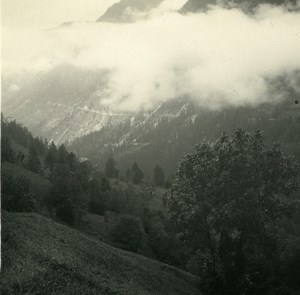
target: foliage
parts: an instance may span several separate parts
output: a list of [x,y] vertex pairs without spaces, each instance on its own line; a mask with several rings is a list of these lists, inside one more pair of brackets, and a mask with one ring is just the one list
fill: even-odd
[[67,162],[68,153],[64,145],[63,144],[59,146],[57,150],[56,159],[57,157],[57,163],[63,164]]
[[86,201],[82,187],[80,183],[76,178],[76,176],[72,174],[67,164],[56,164],[53,169],[52,187],[49,196],[47,200],[47,205],[50,210],[54,211],[55,215],[64,221],[71,225],[73,225],[81,220],[82,213],[86,207]]
[[143,226],[148,238],[148,243],[152,250],[156,258],[166,263],[177,266],[181,264],[180,260],[181,258],[181,251],[180,246],[176,240],[175,236],[168,226],[168,221],[165,216],[163,212],[159,211],[155,211],[148,208],[144,208],[142,216]]
[[137,185],[142,183],[144,177],[144,173],[143,172],[140,168],[136,162],[134,162],[131,168],[130,173],[130,177],[132,182]]
[[126,250],[134,252],[137,252],[138,249],[142,240],[143,232],[143,230],[141,222],[139,218],[127,215],[123,215],[125,216],[122,216],[117,224],[113,230],[111,234],[114,242],[120,247]]
[[108,192],[112,191],[111,190],[111,187],[109,182],[107,178],[103,176],[99,175],[95,175],[90,181],[88,186],[88,190],[90,195],[90,199],[89,206],[91,212],[97,214],[103,215],[106,210],[107,206]]
[[11,142],[9,138],[5,137],[1,137],[1,162],[7,161],[10,162],[14,162],[15,158],[15,156],[13,150],[11,146]]
[[37,207],[35,197],[29,190],[29,180],[23,176],[14,178],[11,174],[2,173],[1,178],[2,185],[1,192],[1,197],[2,209],[13,212],[33,212],[37,210]]
[[50,171],[52,174],[54,164],[57,162],[57,148],[53,141],[52,141],[50,146],[47,151],[44,159],[45,165]]
[[41,173],[42,166],[37,153],[34,147],[32,146],[30,146],[29,151],[28,158],[26,162],[26,167],[31,171],[38,174]]
[[111,157],[110,157],[105,164],[105,176],[109,178],[117,178],[119,174],[119,170],[115,167],[115,162],[113,158]]
[[281,278],[285,284],[285,285],[291,287],[289,288],[293,290],[299,292],[300,288],[300,283],[299,279],[300,275],[300,267],[299,269],[300,261],[300,236],[294,237],[296,236],[292,237],[289,237],[285,242],[283,246],[283,252],[281,257],[282,261],[281,274]]
[[153,182],[155,186],[162,187],[165,185],[165,178],[164,171],[162,167],[158,165],[156,165],[153,170],[153,176],[152,174],[153,180]]
[[200,275],[203,279],[203,287],[209,294],[264,294],[269,286],[273,271],[278,259],[279,243],[276,223],[290,208],[286,200],[299,187],[299,169],[293,159],[283,154],[278,144],[268,148],[260,131],[252,135],[238,128],[233,134],[231,139],[225,132],[213,145],[206,142],[196,146],[196,152],[187,154],[178,166],[177,177],[166,200],[171,220],[184,243],[188,245],[191,255],[197,254],[201,265]]

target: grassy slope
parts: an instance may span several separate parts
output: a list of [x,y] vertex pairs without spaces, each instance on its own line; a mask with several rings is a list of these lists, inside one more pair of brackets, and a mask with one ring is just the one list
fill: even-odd
[[38,201],[42,202],[42,200],[47,194],[50,188],[50,184],[49,180],[22,167],[16,164],[7,162],[3,162],[1,166],[2,172],[5,172],[10,174],[14,176],[15,177],[19,176],[23,176],[29,179],[30,183],[30,191],[36,195],[38,197],[39,197]]
[[86,294],[142,294],[169,295],[199,294],[196,287],[197,279],[193,276],[177,269],[141,256],[114,248],[70,228],[57,223],[37,214],[9,213],[2,211],[2,257],[1,294]]

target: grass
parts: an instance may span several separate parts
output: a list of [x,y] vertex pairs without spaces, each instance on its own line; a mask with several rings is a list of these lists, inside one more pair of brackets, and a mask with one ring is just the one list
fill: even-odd
[[[90,235],[99,240],[109,244],[112,244],[110,236],[110,233],[107,222],[105,220],[104,216],[102,216],[97,214],[89,213],[88,213],[83,216],[83,221],[79,229],[85,233],[86,233]],[[116,224],[110,224],[110,226],[114,226]]]
[[127,295],[131,294],[154,295],[187,295],[200,294],[196,286],[198,282],[197,277],[177,269],[133,253],[114,248],[89,236],[68,227],[55,222],[35,213],[9,213],[2,210],[2,272],[0,282],[1,294],[69,294],[75,295],[90,294]]
[[26,169],[19,165],[14,163],[5,162],[1,164],[2,172],[2,173],[5,172],[14,176],[14,177],[23,176],[29,179],[30,183],[30,191],[37,197],[37,201],[40,203],[44,200],[49,191],[50,187],[51,186],[50,181],[45,178]]

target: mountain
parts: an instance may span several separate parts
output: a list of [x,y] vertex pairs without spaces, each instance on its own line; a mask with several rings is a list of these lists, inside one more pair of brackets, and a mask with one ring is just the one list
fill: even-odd
[[181,9],[180,12],[183,13],[194,13],[207,10],[209,5],[219,5],[227,7],[230,7],[237,6],[241,8],[245,11],[251,11],[260,4],[284,5],[285,5],[289,3],[294,4],[298,1],[294,0],[289,1],[283,0],[235,0],[231,1],[225,0],[218,1],[220,0],[188,0],[185,4]]
[[135,20],[135,14],[137,13],[141,13],[146,12],[156,7],[161,3],[164,1],[162,0],[150,0],[152,1],[146,0],[122,0],[109,7],[107,10],[97,21],[100,22],[131,22]]
[[227,107],[223,110],[213,111],[200,107],[187,97],[180,97],[162,103],[151,110],[134,113],[129,112],[113,111],[101,104],[102,100],[107,97],[109,73],[105,71],[78,68],[68,65],[61,65],[46,73],[41,73],[37,76],[22,80],[4,80],[2,107],[5,116],[13,117],[26,126],[36,135],[45,137],[58,143],[70,142],[68,147],[79,155],[92,160],[102,166],[112,152],[118,163],[120,169],[124,171],[136,161],[149,177],[155,164],[162,165],[168,175],[175,174],[177,163],[185,152],[204,139],[214,140],[224,131],[230,131],[241,126],[251,131],[258,129],[264,130],[270,141],[278,141],[283,142],[290,152],[294,154],[300,159],[299,148],[299,120],[300,114],[293,100],[296,94],[289,91],[287,85],[279,84],[278,88],[285,89],[286,102],[279,104],[267,104],[256,107]]
[[[106,107],[101,106],[101,99],[105,97],[107,90],[106,86],[108,73],[104,71],[77,68],[69,65],[61,65],[45,73],[41,73],[24,82],[19,86],[11,81],[6,81],[2,102],[2,110],[6,116],[11,116],[27,126],[35,135],[43,136],[58,143],[71,140],[90,132],[101,129],[103,126],[112,125],[122,122],[132,116],[128,113],[112,112]],[[12,92],[7,90],[14,86],[16,90]]]
[[9,213],[2,210],[2,269],[0,281],[1,289],[1,294],[74,294],[123,294],[168,295],[199,294],[197,287],[197,277],[162,263],[146,258],[142,256],[114,248],[91,237],[39,215],[34,213]]
[[223,131],[231,132],[235,128],[244,128],[250,131],[263,130],[269,142],[280,141],[290,153],[293,154],[300,160],[299,146],[300,142],[300,109],[290,100],[276,105],[266,104],[259,107],[228,107],[222,110],[214,111],[201,108],[187,98],[181,98],[176,100],[163,103],[150,113],[137,116],[132,119],[115,126],[110,126],[77,139],[69,144],[69,148],[80,155],[87,157],[98,163],[103,167],[105,160],[113,153],[115,159],[123,172],[135,162],[139,163],[147,176],[151,175],[153,167],[157,164],[162,165],[169,176],[176,172],[176,165],[186,152],[192,149],[194,145],[205,140],[216,140]]

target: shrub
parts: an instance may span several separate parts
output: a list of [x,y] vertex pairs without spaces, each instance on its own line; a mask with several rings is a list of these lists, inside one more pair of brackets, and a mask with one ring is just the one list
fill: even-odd
[[125,216],[122,216],[117,224],[113,229],[111,234],[112,236],[113,241],[115,242],[117,246],[123,249],[134,252],[138,252],[137,251],[141,243],[143,234],[143,230],[142,225],[140,219],[132,216],[127,215],[123,215]]
[[2,173],[1,179],[2,181],[2,209],[13,212],[33,212],[37,211],[37,206],[35,196],[29,192],[29,185],[30,183],[28,179],[22,176],[14,178],[11,174]]

